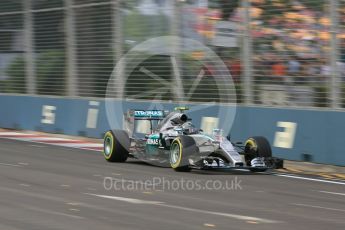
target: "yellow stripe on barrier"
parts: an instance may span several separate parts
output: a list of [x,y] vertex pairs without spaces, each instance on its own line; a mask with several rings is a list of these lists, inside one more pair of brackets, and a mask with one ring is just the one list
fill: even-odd
[[324,173],[317,173],[316,175],[320,176],[326,179],[335,179],[332,175]]
[[276,169],[276,171],[285,173],[288,172],[286,169]]
[[335,176],[337,178],[345,180],[345,174],[336,173],[331,175]]
[[287,171],[295,173],[303,173],[304,171],[297,169],[289,167],[290,168],[286,168]]

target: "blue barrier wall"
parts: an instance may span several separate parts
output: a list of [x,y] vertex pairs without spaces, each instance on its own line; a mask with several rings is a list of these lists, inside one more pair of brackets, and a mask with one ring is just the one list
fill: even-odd
[[[234,123],[231,130],[231,137],[233,141],[242,141],[251,136],[261,135],[267,137],[271,144],[275,156],[293,160],[303,160],[303,154],[310,154],[312,162],[340,165],[345,165],[345,152],[343,148],[345,137],[343,133],[345,129],[345,113],[341,111],[325,111],[294,109],[247,107],[238,106]],[[0,127],[5,128],[31,130],[77,135],[100,138],[106,130],[110,128],[107,120],[104,100],[72,99],[45,97],[15,96],[1,95],[0,100]],[[202,117],[218,116],[218,105],[205,105],[204,110],[190,114],[196,126],[200,125]],[[123,108],[147,109],[148,103],[124,102]],[[96,114],[94,127],[87,127],[88,116]],[[171,109],[177,105],[172,103],[166,103],[163,108]],[[225,125],[220,121],[219,126]],[[229,106],[230,110],[235,108]]]

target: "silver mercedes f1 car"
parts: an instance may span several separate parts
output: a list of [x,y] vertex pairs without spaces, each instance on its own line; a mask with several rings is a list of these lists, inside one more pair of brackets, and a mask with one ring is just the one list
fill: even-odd
[[[243,143],[232,143],[229,137],[224,137],[222,129],[214,129],[212,134],[205,134],[202,130],[195,127],[184,111],[189,109],[185,107],[178,107],[172,112],[157,110],[130,110],[125,115],[125,130],[110,130],[104,134],[104,149],[103,153],[106,160],[112,162],[125,162],[128,157],[135,158],[148,163],[165,167],[170,167],[177,171],[189,171],[192,169],[248,169],[251,171],[262,172],[272,167],[272,154],[271,147],[267,139],[261,136],[257,136],[249,138]],[[140,137],[134,131],[138,121],[149,123],[149,133]]]

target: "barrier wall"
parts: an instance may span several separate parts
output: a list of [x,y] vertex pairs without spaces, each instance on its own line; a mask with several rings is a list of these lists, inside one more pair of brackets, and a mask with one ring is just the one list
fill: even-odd
[[[247,107],[238,106],[236,116],[231,131],[231,140],[236,141],[243,141],[250,136],[261,135],[267,137],[272,145],[274,156],[292,160],[305,160],[306,155],[313,162],[345,166],[345,151],[343,147],[345,143],[345,137],[343,133],[345,129],[345,112],[339,111],[325,111],[294,109]],[[104,100],[73,99],[46,97],[16,96],[0,95],[0,127],[4,128],[30,130],[100,138],[110,127],[107,119]],[[224,119],[217,120],[219,107],[215,105],[198,105],[203,109],[190,114],[196,126],[209,127],[204,123],[213,124],[219,123],[220,128]],[[129,108],[136,109],[147,109],[149,103],[123,102],[122,106],[124,111]],[[165,103],[164,109],[173,109],[176,105],[172,103]],[[229,106],[229,110],[234,110],[234,106]],[[121,112],[118,116],[122,116]]]

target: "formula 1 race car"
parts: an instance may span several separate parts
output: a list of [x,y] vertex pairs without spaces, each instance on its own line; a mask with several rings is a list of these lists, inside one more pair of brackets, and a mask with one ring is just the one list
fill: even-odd
[[[221,129],[214,129],[212,135],[207,135],[200,129],[194,127],[190,118],[183,112],[189,108],[183,107],[178,107],[172,112],[157,110],[130,110],[125,115],[125,126],[127,131],[123,130],[111,130],[105,133],[104,140],[104,156],[107,161],[114,162],[124,162],[130,157],[138,159],[154,165],[170,167],[177,171],[189,171],[192,169],[249,169],[250,171],[261,172],[265,171],[271,167],[272,155],[271,147],[267,139],[261,136],[250,137],[245,143],[232,143],[229,137],[224,137]],[[137,121],[146,122],[149,126],[149,133],[139,138],[134,132]]]

